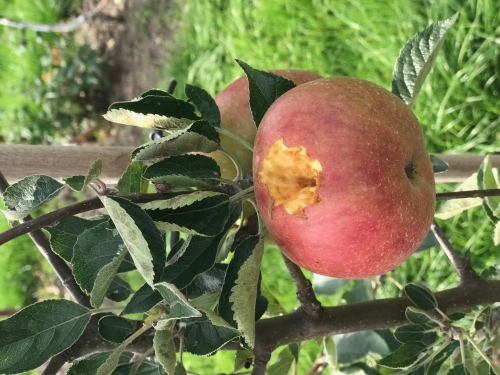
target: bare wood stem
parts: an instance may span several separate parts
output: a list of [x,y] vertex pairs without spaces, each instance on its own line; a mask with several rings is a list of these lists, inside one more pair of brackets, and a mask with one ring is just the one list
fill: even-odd
[[469,260],[460,256],[454,248],[440,227],[435,220],[431,225],[431,229],[435,236],[438,241],[448,257],[452,265],[456,271],[458,275],[460,284],[472,281],[476,282],[480,280],[483,281],[477,274],[473,269],[471,265]]
[[453,199],[472,198],[482,198],[490,196],[500,196],[500,189],[488,189],[484,190],[464,191],[455,192],[437,193],[436,200],[449,200]]
[[42,375],[56,375],[63,365],[69,360],[67,352],[63,352],[53,357],[48,361],[47,365],[42,373]]

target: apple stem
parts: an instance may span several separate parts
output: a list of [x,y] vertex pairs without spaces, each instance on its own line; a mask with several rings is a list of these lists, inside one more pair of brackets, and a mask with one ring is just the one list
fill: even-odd
[[222,134],[223,134],[235,140],[244,146],[248,149],[253,152],[253,146],[249,143],[244,140],[228,130],[220,127],[218,127],[214,129]]
[[306,278],[299,266],[294,263],[283,254],[282,255],[286,266],[293,280],[296,287],[296,296],[300,303],[302,309],[306,316],[314,320],[321,318],[323,311],[321,304],[317,299],[310,280]]
[[459,285],[464,284],[470,282],[485,282],[473,269],[468,258],[469,257],[461,257],[454,248],[450,242],[445,235],[443,231],[434,219],[431,225],[431,229],[438,241],[448,257],[452,265],[456,271],[459,279]]
[[229,157],[235,166],[236,170],[236,176],[234,179],[235,183],[236,182],[242,179],[242,175],[243,171],[242,166],[238,159],[230,152],[226,149],[220,145],[219,144],[219,149]]

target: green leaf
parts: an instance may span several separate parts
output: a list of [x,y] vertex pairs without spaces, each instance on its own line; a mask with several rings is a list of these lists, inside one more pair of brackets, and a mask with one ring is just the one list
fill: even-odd
[[245,369],[243,368],[247,369],[247,367],[251,362],[248,361],[254,357],[253,351],[247,350],[237,350],[235,356],[234,368],[233,373],[235,373],[240,370]]
[[166,318],[160,320],[157,324],[157,329],[161,329],[169,320],[196,317],[201,317],[201,313],[197,310],[189,303],[187,299],[180,291],[175,285],[166,282],[163,282],[155,284],[155,288],[159,291],[163,298],[169,306],[170,311]]
[[77,241],[77,237],[85,231],[107,221],[109,219],[106,215],[101,218],[89,220],[75,216],[71,216],[64,218],[54,226],[45,228],[50,234],[50,242],[52,250],[66,261],[71,262],[73,255],[73,248]]
[[473,353],[472,355],[470,344],[465,344],[464,342],[464,352],[465,356],[464,361],[465,368],[469,371],[470,375],[479,375],[478,373],[476,364],[474,360]]
[[138,193],[147,193],[147,182],[142,176],[144,169],[144,165],[139,161],[133,161],[128,165],[126,170],[120,178],[115,188],[119,191],[120,195],[128,195]]
[[174,373],[177,361],[176,358],[176,353],[173,336],[173,330],[175,325],[175,321],[171,321],[167,329],[163,330],[157,330],[154,337],[153,342],[155,352],[155,356],[158,361],[163,367],[168,375],[173,375]]
[[394,336],[398,341],[402,343],[418,341],[417,342],[424,340],[425,329],[422,325],[414,324],[412,325],[408,325],[397,327],[394,332]]
[[149,216],[137,205],[125,199],[118,197],[108,197],[104,196],[100,198],[103,203],[132,257],[137,269],[148,284],[152,285],[161,278],[166,258],[166,247],[160,232],[156,227]]
[[195,108],[190,104],[184,101],[177,99],[170,95],[148,95],[135,100],[126,102],[118,102],[111,105],[106,114],[102,116],[109,121],[126,125],[130,125],[152,129],[158,129],[170,131],[184,128],[194,121],[200,119],[195,113]]
[[189,100],[193,102],[198,110],[201,114],[203,118],[207,120],[210,125],[214,127],[220,127],[221,115],[218,107],[214,99],[203,89],[197,86],[186,84],[185,89],[185,93]]
[[182,363],[181,362],[177,362],[174,374],[172,375],[187,375],[187,371],[185,369]]
[[26,307],[11,317],[0,322],[0,373],[5,374],[15,374],[35,369],[52,357],[70,347],[80,336],[89,322],[91,316],[88,309],[71,301],[65,300],[46,300]]
[[181,186],[205,188],[209,188],[220,184],[221,173],[220,168],[216,161],[209,157],[202,155],[184,155],[180,156],[173,156],[156,163],[147,168],[143,176],[152,182],[166,184],[174,186]]
[[346,303],[351,304],[364,302],[368,301],[373,300],[373,296],[370,292],[371,287],[369,279],[363,279],[361,280],[357,280],[354,284],[349,290],[342,294],[342,298],[345,299]]
[[[255,240],[249,241],[246,248],[247,242],[243,241],[244,247],[238,246],[237,251],[241,253],[250,252],[238,269],[238,277],[234,282],[229,299],[234,313],[233,317],[237,324],[237,328],[242,332],[245,339],[246,344],[253,348],[255,340],[255,325],[256,307],[255,302],[258,296],[257,287],[259,282],[260,270],[264,249],[264,237],[259,242],[255,243]],[[235,255],[235,259],[240,257]],[[230,263],[229,269],[232,267]]]
[[424,30],[418,33],[405,44],[395,64],[392,81],[392,93],[404,100],[407,105],[412,108],[427,76],[431,70],[433,64],[444,42],[449,30],[456,20],[459,14],[456,14],[449,19],[432,24]]
[[91,183],[99,178],[99,177],[102,172],[102,160],[99,158],[94,161],[87,172],[86,176],[74,176],[67,178],[63,179],[68,186],[73,190],[81,192],[85,188]]
[[[73,361],[72,364],[67,373],[67,375],[95,375],[99,367],[108,359],[112,352],[104,352],[100,353],[95,353]],[[128,352],[124,352],[121,356],[118,363],[121,365],[126,364],[132,359],[134,353]]]
[[144,313],[150,310],[157,304],[162,300],[161,294],[157,291],[151,288],[149,284],[145,283],[142,287],[137,290],[129,302],[124,309],[122,313],[124,315],[129,314]]
[[[158,375],[164,374],[163,368],[159,363],[152,360],[144,360],[140,365],[137,370],[136,375]],[[137,363],[127,363],[129,364],[118,365],[112,373],[112,375],[130,375],[133,367]]]
[[[125,250],[121,252],[119,256],[111,262],[107,264],[103,267],[99,271],[95,280],[93,288],[90,297],[90,302],[92,306],[96,308],[100,307],[103,302],[104,298],[107,294],[110,288],[113,289],[117,287],[112,285],[115,279],[120,279],[116,275],[117,271],[127,252],[125,248]],[[125,283],[123,279],[121,283]],[[129,296],[127,295],[125,299]]]
[[288,347],[286,347],[280,351],[276,360],[273,364],[268,367],[267,372],[268,375],[287,375],[294,361],[294,357]]
[[132,332],[135,327],[135,323],[129,320],[122,317],[110,315],[111,316],[105,316],[100,319],[98,325],[98,330],[101,337],[108,341],[116,343],[120,343],[124,341],[128,335],[132,333]]
[[449,168],[449,164],[444,161],[440,159],[436,156],[434,155],[430,155],[431,163],[432,163],[433,171],[435,174],[440,173],[442,173],[448,170]]
[[162,201],[164,209],[149,209],[150,205],[143,206],[143,208],[159,228],[168,231],[177,231],[205,236],[216,236],[222,232],[229,215],[229,197],[224,194],[214,194],[201,200],[176,208],[168,208],[169,203],[173,203],[173,200],[159,201],[157,207],[159,207]]
[[[111,300],[116,302],[120,302],[126,300],[134,291],[128,283],[119,276],[115,276],[112,280],[111,284],[108,288],[106,293],[106,297]],[[99,274],[97,280],[95,281],[99,281]],[[127,253],[125,257],[126,257],[130,254]],[[122,260],[121,266],[124,264]],[[118,273],[120,270],[118,268]]]
[[323,343],[325,358],[327,363],[334,369],[336,369],[338,365],[338,355],[336,345],[334,340],[332,336],[327,336],[323,338]]
[[336,335],[334,339],[336,346],[339,363],[346,364],[351,363],[366,356],[369,352],[385,355],[391,352],[383,338],[373,331],[362,331],[352,333]]
[[466,367],[462,364],[461,364],[452,368],[448,373],[448,375],[470,375],[470,373]]
[[150,161],[155,161],[160,158],[162,158],[179,155],[192,152],[198,152],[209,153],[215,151],[219,148],[220,138],[216,130],[206,121],[196,121],[191,125],[180,131],[171,132],[168,136],[146,143],[137,148],[132,152],[132,156],[135,160]]
[[417,308],[412,307],[408,307],[405,312],[405,314],[407,318],[411,323],[418,324],[425,324],[431,321],[432,320],[424,311]]
[[500,245],[500,221],[498,222],[497,222],[495,226],[494,233],[493,237],[495,246],[496,246]]
[[201,296],[206,293],[211,293],[221,289],[223,285],[224,279],[227,269],[227,264],[216,263],[213,267],[206,271],[197,275],[190,284],[186,287],[186,293],[189,299],[193,299]]
[[432,310],[438,307],[437,301],[434,296],[432,292],[427,288],[423,286],[413,283],[405,285],[404,289],[405,293],[416,306],[421,309],[425,311]]
[[[188,300],[192,306],[198,310],[205,312],[210,319],[211,317],[209,311],[213,310],[217,304],[220,297],[221,290],[217,291],[209,292],[202,295],[196,298]],[[229,328],[233,328],[229,324]]]
[[404,344],[399,348],[395,351],[377,362],[379,365],[395,369],[399,369],[408,367],[417,361],[419,354],[428,348],[422,343],[414,342],[410,342]]
[[211,322],[205,314],[200,318],[193,318],[185,320],[186,326],[184,335],[185,339],[185,348],[187,352],[197,355],[209,355],[216,351],[225,344],[241,335],[237,330],[215,325]]
[[24,178],[8,187],[5,191],[2,197],[7,210],[2,211],[8,220],[21,220],[39,207],[44,203],[56,197],[65,186],[49,176],[41,175],[32,175]]
[[[489,155],[487,155],[480,167],[481,172],[478,176],[478,185],[480,186],[480,189],[498,189],[499,187],[494,175]],[[500,217],[500,197],[486,197],[484,198],[488,206],[492,212],[495,217]],[[479,179],[481,176],[482,180],[480,182]]]
[[428,231],[427,235],[419,246],[416,251],[422,251],[436,246],[440,246],[440,245],[437,239],[432,231]]
[[80,234],[74,247],[74,252],[71,261],[73,268],[73,274],[79,286],[88,294],[92,291],[95,281],[100,270],[106,265],[118,258],[120,254],[127,251],[121,238],[116,230],[107,229],[107,223],[103,222],[95,226],[90,228]]
[[[445,201],[437,211],[435,217],[443,220],[451,218],[459,214],[468,209],[482,205],[483,200],[480,198],[464,198],[462,199],[454,199]],[[479,174],[475,173],[460,185],[458,187],[455,191],[463,191],[478,190],[478,175]]]
[[236,60],[238,64],[242,67],[248,79],[249,84],[250,102],[250,106],[255,124],[258,127],[264,115],[273,102],[282,95],[297,86],[292,81],[272,73],[254,69],[244,62],[239,60]]

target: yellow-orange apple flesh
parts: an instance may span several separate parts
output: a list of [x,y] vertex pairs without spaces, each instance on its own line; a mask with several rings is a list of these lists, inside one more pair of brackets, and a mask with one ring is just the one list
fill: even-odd
[[[253,169],[256,199],[265,224],[283,253],[299,266],[319,274],[342,278],[361,278],[383,274],[397,267],[414,252],[426,235],[433,218],[435,202],[435,186],[431,162],[425,148],[422,129],[417,119],[406,104],[387,90],[367,81],[345,77],[335,77],[316,80],[290,90],[275,101],[263,118],[255,138]],[[302,174],[293,165],[300,163],[282,152],[277,160],[274,154],[281,141],[284,149],[301,149],[312,168]],[[305,190],[318,194],[294,213],[288,213],[285,202],[303,197]],[[319,175],[311,179],[314,164]],[[277,195],[276,191],[286,192]]]
[[[232,132],[250,144],[253,145],[257,129],[253,120],[249,104],[249,90],[247,77],[243,76],[234,81],[230,84],[215,97],[215,101],[220,109],[221,117],[221,127]],[[220,141],[221,145],[234,155],[242,165],[244,176],[252,169],[252,152],[234,140],[220,133]],[[315,73],[307,71],[290,69],[291,70],[271,70],[271,72],[293,81],[297,86],[302,84],[322,77]],[[222,177],[230,179],[234,178],[236,174],[235,166],[226,155],[219,151],[209,154],[215,159],[221,167]]]

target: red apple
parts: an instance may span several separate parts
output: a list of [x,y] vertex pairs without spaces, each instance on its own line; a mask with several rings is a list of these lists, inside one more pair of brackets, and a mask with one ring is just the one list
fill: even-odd
[[323,78],[297,87],[278,98],[267,111],[258,129],[254,147],[253,168],[256,199],[265,224],[283,253],[296,264],[315,273],[340,278],[361,278],[383,274],[397,267],[414,252],[426,235],[433,218],[435,203],[435,186],[432,166],[425,147],[422,129],[416,117],[405,103],[387,90],[365,80],[345,77]]
[[[254,141],[256,132],[256,127],[251,112],[249,104],[249,96],[248,81],[245,75],[234,81],[230,84],[215,97],[215,101],[219,107],[221,114],[221,127],[227,129],[252,145]],[[242,165],[244,177],[252,168],[252,152],[236,141],[223,134],[220,134],[221,145],[234,155]],[[275,74],[291,80],[297,85],[299,85],[322,77],[318,74],[302,70],[270,70]],[[233,163],[224,153],[218,151],[208,155],[215,159],[221,167],[222,177],[224,178],[233,179],[237,173]]]

